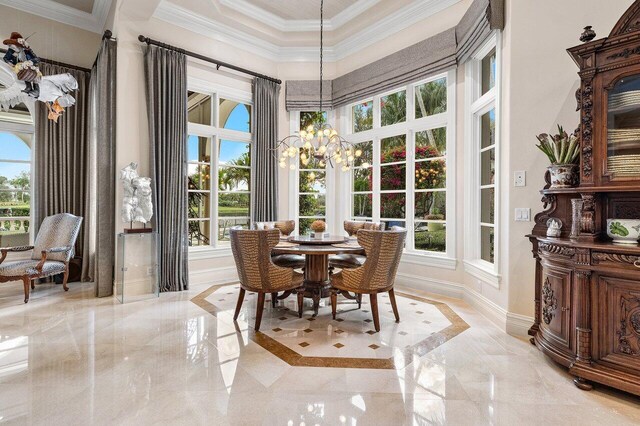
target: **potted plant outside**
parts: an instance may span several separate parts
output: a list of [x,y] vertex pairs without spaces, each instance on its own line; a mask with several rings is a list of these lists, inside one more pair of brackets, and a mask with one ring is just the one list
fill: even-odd
[[580,152],[580,144],[575,133],[570,135],[563,130],[562,126],[558,125],[558,134],[554,135],[550,135],[545,133],[538,135],[537,138],[540,144],[536,145],[549,159],[551,164],[548,168],[551,178],[551,188],[567,188],[577,186],[578,182],[578,160]]

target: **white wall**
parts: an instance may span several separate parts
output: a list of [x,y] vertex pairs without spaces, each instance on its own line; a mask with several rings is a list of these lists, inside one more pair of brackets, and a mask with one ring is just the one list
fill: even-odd
[[18,10],[7,6],[0,6],[0,36],[4,40],[14,31],[21,33],[25,38],[34,33],[28,40],[34,51],[40,57],[89,68],[92,66],[100,45],[101,35],[27,13]]
[[557,123],[562,125],[570,132],[579,125],[579,114],[576,110],[575,92],[579,85],[578,69],[565,49],[580,44],[579,37],[585,25],[592,25],[600,38],[607,36],[619,18],[634,1],[628,0],[605,2],[598,0],[539,0],[533,1],[507,0],[507,27],[504,33],[505,44],[504,53],[504,98],[503,143],[509,159],[509,182],[514,171],[527,170],[527,186],[523,188],[509,187],[509,263],[506,278],[509,293],[507,309],[511,312],[532,316],[534,312],[534,265],[530,242],[523,236],[531,231],[533,223],[513,222],[515,207],[531,207],[534,213],[542,210],[539,191],[544,185],[544,174],[548,161],[544,155],[535,148],[535,135],[554,130]]

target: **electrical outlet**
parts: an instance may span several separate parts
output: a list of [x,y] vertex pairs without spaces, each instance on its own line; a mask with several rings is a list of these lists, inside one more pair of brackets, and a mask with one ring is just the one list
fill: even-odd
[[515,211],[515,221],[528,222],[530,221],[531,212],[531,208],[516,208]]
[[526,186],[526,171],[515,171],[514,174],[514,186],[517,187],[522,187]]

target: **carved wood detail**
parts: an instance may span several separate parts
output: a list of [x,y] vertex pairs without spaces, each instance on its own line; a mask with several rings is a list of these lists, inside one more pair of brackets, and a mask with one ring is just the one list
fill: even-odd
[[[582,174],[583,178],[590,178],[592,173],[593,165],[592,155],[593,149],[593,75],[584,80],[583,81],[583,87],[581,95],[582,125],[582,129],[580,135],[582,142]],[[591,181],[591,179],[587,179],[586,180]]]
[[627,10],[617,22],[609,36],[609,38],[620,35],[640,30],[640,3],[634,2]]
[[583,204],[581,224],[581,234],[594,235],[597,227],[595,222],[596,216],[595,208],[596,209],[595,194],[581,194],[584,204]]
[[543,320],[546,325],[550,324],[555,314],[557,307],[557,299],[554,295],[554,291],[551,287],[550,279],[547,277],[543,286],[542,287],[542,296],[544,305],[542,311]]
[[640,260],[640,256],[626,255],[613,253],[595,252],[592,255],[592,260],[594,264],[598,264],[601,262],[605,262],[620,263],[634,265]]
[[549,243],[540,243],[539,248],[540,250],[549,254],[554,254],[569,257],[573,257],[576,253],[576,249],[572,247],[567,247],[553,244]]
[[617,332],[618,342],[618,346],[617,350],[623,354],[635,356],[640,356],[640,298],[634,295],[623,295],[620,299],[619,309],[620,307],[620,321],[619,328]]
[[589,249],[577,248],[576,251],[576,258],[575,260],[576,264],[583,265],[590,265],[591,261],[590,251]]

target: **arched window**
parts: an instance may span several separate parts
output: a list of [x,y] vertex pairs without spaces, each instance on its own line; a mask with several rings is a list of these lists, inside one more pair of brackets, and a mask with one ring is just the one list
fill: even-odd
[[[31,171],[33,136],[32,125],[27,124],[30,118],[28,110],[24,108],[15,108],[7,112],[0,114],[0,247],[6,247],[26,245],[30,243],[30,230],[32,222],[32,175]],[[22,131],[15,131],[16,127]]]

